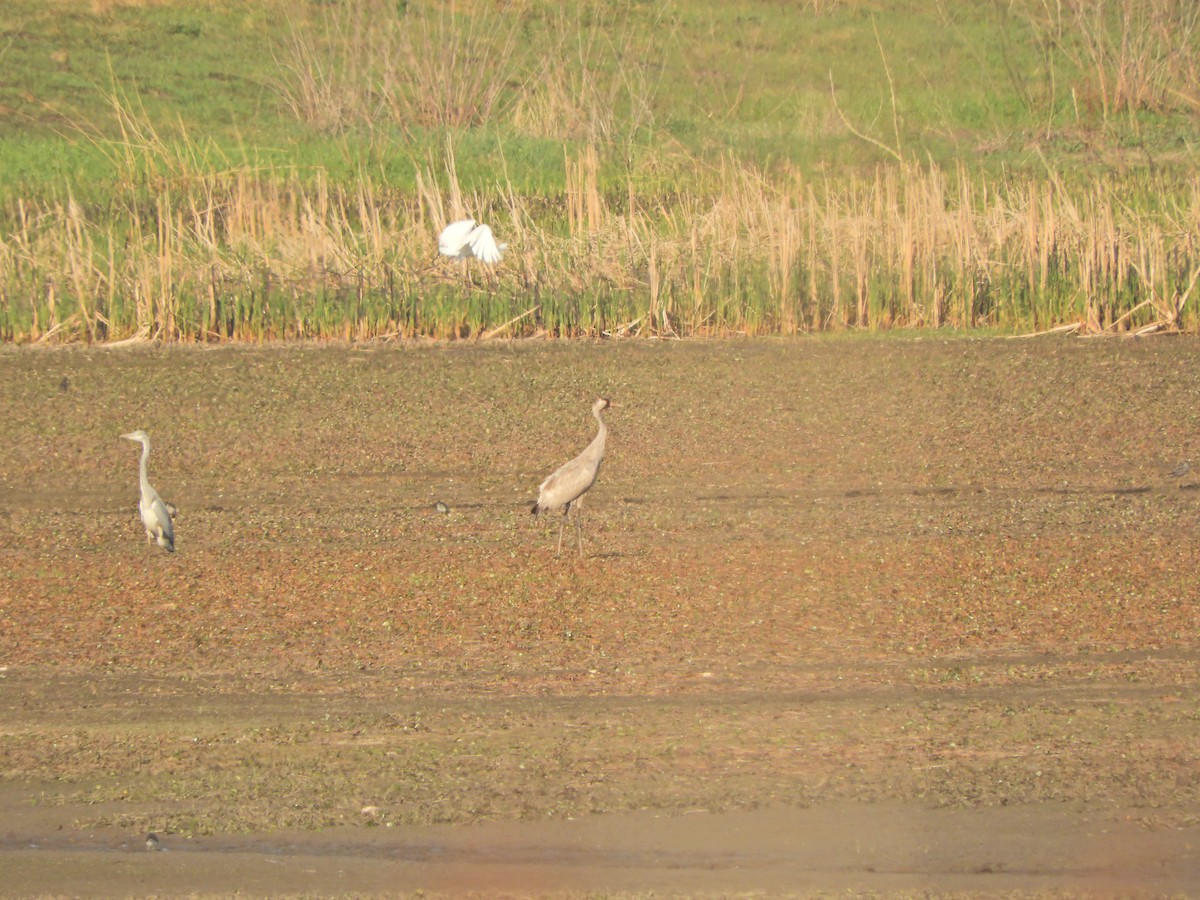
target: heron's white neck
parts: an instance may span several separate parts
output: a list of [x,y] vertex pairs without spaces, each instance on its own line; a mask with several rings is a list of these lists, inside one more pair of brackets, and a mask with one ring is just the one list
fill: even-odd
[[148,459],[150,452],[150,446],[148,441],[142,441],[142,453],[140,459],[139,472],[141,489],[145,492],[150,489],[147,467],[148,467]]

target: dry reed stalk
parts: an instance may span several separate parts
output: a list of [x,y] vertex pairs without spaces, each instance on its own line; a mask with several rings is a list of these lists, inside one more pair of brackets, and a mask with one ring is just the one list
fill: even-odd
[[947,212],[948,226],[951,230],[956,269],[955,279],[963,295],[964,317],[968,323],[968,327],[974,327],[978,307],[981,270],[977,256],[977,234],[971,207],[972,187],[964,167],[960,164],[957,169],[957,199],[954,207]]
[[827,327],[822,315],[818,286],[818,265],[819,255],[818,232],[818,218],[815,211],[818,207],[812,183],[805,185],[804,207],[809,211],[805,218],[808,224],[806,246],[806,266],[809,278],[808,289],[809,301],[811,305],[811,329],[817,332]]
[[660,305],[659,305],[661,286],[659,275],[658,262],[657,243],[652,238],[649,243],[649,253],[647,262],[648,296],[649,303],[647,318],[652,330],[660,315]]
[[61,282],[73,298],[78,308],[77,316],[89,338],[94,338],[95,329],[88,306],[88,300],[91,290],[86,273],[91,267],[93,247],[90,234],[82,227],[79,206],[69,192],[66,204],[58,209],[63,228],[64,270],[61,276]]
[[175,338],[174,323],[174,304],[176,296],[173,289],[174,285],[175,253],[171,200],[169,195],[162,193],[157,196],[156,213],[156,277],[151,298],[153,320],[156,332],[169,340]]
[[1045,183],[1041,197],[1041,220],[1043,224],[1038,244],[1038,255],[1037,259],[1039,268],[1037,289],[1042,295],[1047,291],[1053,256],[1057,255],[1057,246],[1059,227],[1056,218],[1056,206],[1053,200],[1053,184]]
[[871,320],[869,302],[871,284],[870,267],[870,241],[869,226],[862,215],[853,215],[848,218],[845,228],[849,232],[852,260],[854,269],[855,327],[864,328],[869,326]]
[[48,280],[47,287],[48,331],[42,337],[43,340],[50,335],[56,332],[61,326],[58,320],[57,311],[57,296],[55,284],[53,280]]
[[[918,303],[916,276],[918,261],[918,231],[920,224],[915,208],[907,205],[901,208],[894,170],[887,183],[889,196],[887,206],[896,221],[895,227],[887,230],[895,249],[891,256],[899,272],[900,286],[899,296],[907,309],[914,309]],[[940,295],[936,291],[933,300],[931,317],[936,328],[941,326],[944,313]]]
[[796,333],[797,327],[793,291],[793,280],[798,244],[798,226],[789,201],[785,196],[780,196],[776,201],[773,213],[768,213],[766,232],[769,246],[768,281],[771,296],[775,303],[778,328],[785,333]]
[[571,236],[594,235],[606,225],[607,213],[602,195],[599,188],[600,168],[598,153],[594,144],[590,144],[572,161],[569,157],[566,161],[566,191],[569,231]]
[[834,194],[827,190],[824,212],[823,231],[827,238],[826,245],[828,249],[828,266],[832,299],[830,316],[830,320],[834,327],[845,328],[849,323],[843,310],[840,286],[842,240],[837,225],[839,218]]

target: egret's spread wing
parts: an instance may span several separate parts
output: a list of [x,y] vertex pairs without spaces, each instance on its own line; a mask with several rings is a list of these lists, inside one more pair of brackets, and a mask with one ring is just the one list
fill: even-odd
[[470,254],[464,252],[468,247],[468,242],[475,228],[475,221],[471,219],[464,219],[450,224],[442,231],[439,237],[439,252],[444,255],[454,257],[459,257]]
[[500,261],[505,244],[497,244],[492,231],[488,225],[481,224],[470,233],[469,242],[472,254],[485,263],[494,264]]

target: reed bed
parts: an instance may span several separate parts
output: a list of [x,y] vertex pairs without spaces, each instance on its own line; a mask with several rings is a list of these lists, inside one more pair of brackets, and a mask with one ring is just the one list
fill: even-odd
[[[290,126],[356,163],[332,176],[322,164],[308,169],[231,162],[219,149],[150,114],[113,77],[103,127],[78,125],[76,135],[106,162],[104,184],[83,180],[77,190],[22,185],[0,200],[0,341],[53,342],[453,339],[511,336],[674,336],[929,328],[1110,332],[1197,329],[1195,285],[1200,275],[1200,177],[1184,166],[1117,171],[1083,181],[1046,170],[1016,174],[978,163],[915,163],[899,112],[907,102],[886,63],[891,52],[872,23],[892,103],[893,147],[856,128],[837,102],[833,139],[850,133],[886,153],[886,164],[794,165],[742,148],[727,155],[681,145],[671,127],[736,120],[744,95],[671,57],[676,38],[708,53],[725,45],[704,37],[718,22],[630,4],[402,3],[350,0],[335,4],[283,3],[265,78]],[[1004,7],[1042,49],[1044,91],[1009,65],[1015,95],[1047,131],[1066,116],[1076,127],[1128,118],[1134,131],[1157,115],[1182,115],[1197,108],[1199,13],[1181,0],[1095,0],[1057,5],[1025,0]],[[438,258],[435,235],[445,223],[468,215],[489,223],[510,250],[495,268]],[[494,139],[502,165],[466,180],[483,188],[464,192],[457,174],[456,148]],[[798,37],[846,27],[838,0],[812,1],[791,24]],[[538,154],[520,166],[563,188],[511,187],[503,150],[513,142]],[[773,90],[769,80],[748,88],[782,100],[764,120],[816,106]],[[676,89],[684,71],[705,86],[680,99],[664,88],[668,69]],[[553,147],[563,145],[562,181],[553,175]],[[254,137],[235,159],[258,159]],[[406,167],[404,188],[396,187],[396,162]],[[959,20],[939,7],[946,28]]]
[[[1058,178],[1016,179],[999,184],[966,168],[895,165],[835,182],[809,181],[794,173],[771,176],[728,158],[708,192],[641,197],[631,179],[621,191],[601,191],[599,154],[591,147],[565,158],[564,196],[529,198],[506,192],[466,195],[456,182],[452,150],[439,171],[423,170],[415,193],[400,193],[365,175],[349,189],[312,174],[246,168],[207,174],[195,169],[129,187],[105,206],[86,207],[72,196],[40,201],[17,200],[0,213],[0,338],[11,342],[152,339],[167,341],[361,340],[501,336],[656,336],[789,334],[825,330],[953,327],[1031,331],[1071,325],[1092,332],[1196,328],[1194,289],[1200,270],[1200,176],[1183,185],[1138,184],[1136,190],[1178,199],[1152,213],[1132,211],[1129,182],[1104,178],[1073,189]],[[489,222],[511,249],[495,268],[437,257],[436,233],[445,222],[467,214]]]

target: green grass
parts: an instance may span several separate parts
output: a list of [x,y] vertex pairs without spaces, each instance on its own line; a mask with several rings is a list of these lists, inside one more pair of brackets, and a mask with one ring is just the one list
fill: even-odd
[[[264,4],[130,0],[13,0],[0,10],[0,339],[33,341],[55,327],[56,338],[113,339],[144,330],[172,339],[378,336],[384,334],[478,335],[539,304],[521,330],[595,334],[641,318],[660,331],[767,331],[854,326],[1030,328],[1081,320],[1134,327],[1161,319],[1139,303],[1183,296],[1196,265],[1196,148],[1200,146],[1200,76],[1188,10],[1163,0],[1124,0],[1144,21],[1144,34],[1121,36],[1118,0],[1088,0],[1097,18],[1052,17],[1040,3],[929,4],[908,0],[647,4],[275,0]],[[1082,272],[1096,243],[1052,232],[1065,256],[1031,290],[998,235],[984,299],[968,283],[982,277],[968,248],[934,250],[945,258],[912,291],[894,253],[873,245],[906,240],[881,219],[870,231],[870,271],[838,272],[837,233],[880,210],[860,189],[893,166],[911,181],[917,168],[952,181],[965,169],[973,195],[928,199],[948,212],[967,202],[984,231],[990,197],[1056,182],[1055,216],[1070,218],[1099,181],[1123,219],[1112,226],[1136,248],[1178,236],[1161,250],[1172,271],[1115,272],[1099,287]],[[518,238],[498,280],[465,281],[427,270],[436,225],[467,212]],[[254,181],[257,215],[292,220],[316,268],[284,260],[270,224],[251,253],[223,228],[228,211],[243,200],[229,185]],[[744,208],[785,203],[810,227],[817,210],[850,195],[816,253],[806,235],[765,235],[773,220]],[[199,247],[192,233],[164,243],[164,229],[190,230],[204,203],[218,210],[217,244]],[[316,239],[287,205],[331,197]],[[573,196],[604,207],[604,227],[569,216]],[[364,187],[391,224],[366,222],[352,198]],[[716,209],[731,218],[723,236],[685,224]],[[232,316],[223,329],[201,321],[215,289]],[[64,205],[79,204],[78,235],[63,234]],[[429,306],[423,324],[408,326],[403,311]],[[594,149],[586,178],[567,169]],[[620,261],[595,256],[603,236]]]
[[[623,68],[645,77],[654,123],[635,134],[634,165],[653,184],[652,165],[674,145],[711,163],[727,152],[758,167],[786,161],[810,174],[871,166],[889,156],[848,133],[832,106],[830,80],[845,116],[865,133],[920,160],[1038,166],[1031,139],[1057,163],[1091,162],[1096,154],[1134,150],[1191,165],[1200,132],[1193,106],[1181,98],[1177,109],[1103,119],[1088,107],[1093,90],[1087,69],[1064,50],[1052,63],[1058,95],[1051,97],[1050,65],[1031,44],[1034,30],[1017,3],[946,4],[876,0],[789,7],[761,2],[690,3],[662,14],[656,4],[576,5],[556,25],[558,4],[459,3],[457,21],[471,23],[480,44],[511,29],[519,45],[501,71],[521,78],[553,42],[550,32],[566,34],[565,61],[581,67],[575,33],[598,21],[600,37],[589,64],[601,78],[615,69],[609,39],[621,38]],[[6,75],[0,86],[4,188],[28,190],[69,176],[103,177],[89,157],[86,133],[118,134],[108,96],[114,80],[166,134],[180,124],[193,141],[212,141],[235,165],[260,161],[324,167],[342,177],[377,166],[401,187],[411,187],[412,163],[440,151],[446,130],[381,118],[334,135],[295,121],[281,94],[290,31],[312,35],[316,46],[329,39],[326,10],[349,10],[358,0],[319,4],[285,0],[249,6],[227,0],[161,3],[13,0],[0,11],[0,45]],[[460,177],[468,187],[492,188],[502,146],[514,187],[523,193],[560,187],[544,170],[557,168],[563,144],[578,145],[580,136],[563,133],[564,122],[513,122],[513,97],[534,89],[514,82],[489,120],[455,132],[471,152],[460,154]],[[395,4],[367,0],[369,29],[396,18]],[[39,138],[81,146],[34,155],[23,146]],[[413,20],[431,4],[399,4]],[[894,92],[900,132],[893,130],[891,96]],[[487,84],[489,72],[474,72],[477,82]],[[616,91],[618,108],[629,99]]]

